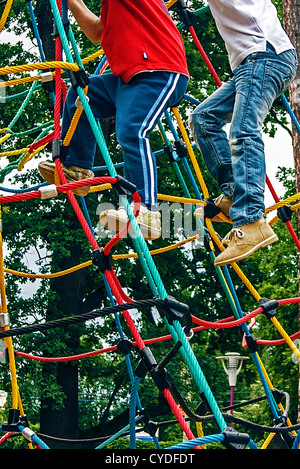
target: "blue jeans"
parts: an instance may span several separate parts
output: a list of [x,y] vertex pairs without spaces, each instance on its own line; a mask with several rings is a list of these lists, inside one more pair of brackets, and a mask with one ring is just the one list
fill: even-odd
[[[268,46],[267,51],[250,54],[234,71],[233,77],[224,84],[194,110],[191,119],[191,126],[196,143],[200,150],[206,165],[209,171],[226,197],[234,200],[230,210],[230,216],[234,226],[240,226],[257,221],[263,216],[265,211],[264,198],[266,175],[264,148],[261,132],[261,127],[275,99],[286,90],[295,76],[297,65],[297,58],[294,50],[289,50],[277,55],[271,46]],[[224,130],[224,125],[230,123],[229,138]]]
[[[188,78],[182,74],[160,71],[155,72],[146,72],[139,74],[128,83],[110,73],[90,77],[88,92],[89,104],[96,119],[115,117],[115,130],[117,139],[122,148],[124,160],[124,178],[136,185],[141,198],[141,202],[150,207],[157,203],[157,174],[155,157],[150,147],[149,135],[164,112],[169,108],[177,105],[183,96],[187,86]],[[69,145],[67,155],[61,159],[65,165],[73,165],[92,170],[96,145],[96,140],[85,113],[82,113],[73,136]],[[64,108],[61,138],[65,136],[76,108],[75,103],[77,96],[76,90],[70,88],[67,95]]]

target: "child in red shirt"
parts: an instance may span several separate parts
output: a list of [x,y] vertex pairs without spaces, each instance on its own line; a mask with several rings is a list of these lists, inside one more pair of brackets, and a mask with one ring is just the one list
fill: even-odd
[[[122,148],[124,160],[124,177],[135,185],[140,195],[142,204],[138,218],[143,235],[147,239],[155,239],[161,235],[160,213],[156,210],[157,202],[157,178],[155,157],[150,147],[149,135],[166,109],[177,105],[182,98],[186,89],[189,75],[185,55],[183,41],[162,0],[102,0],[100,19],[89,10],[82,0],[69,0],[68,4],[83,32],[93,41],[99,41],[107,57],[112,73],[90,77],[88,92],[89,103],[96,119],[115,117],[115,126],[116,136]],[[72,181],[93,177],[92,172],[96,141],[85,114],[83,113],[70,143],[67,156],[63,159],[63,170],[67,180]],[[117,210],[108,210],[100,215],[100,222],[110,229],[119,230],[128,221],[125,209],[122,207]],[[77,97],[76,89],[70,88],[66,99],[63,116],[62,140],[67,131],[76,108],[75,102]],[[40,174],[49,182],[54,183],[54,163],[44,162],[39,165]],[[86,195],[90,187],[76,189],[78,195]]]

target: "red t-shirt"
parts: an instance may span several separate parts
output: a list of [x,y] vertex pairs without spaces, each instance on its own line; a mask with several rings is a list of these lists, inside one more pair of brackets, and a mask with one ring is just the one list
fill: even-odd
[[122,78],[126,83],[134,75],[142,71],[159,70],[182,73],[189,76],[186,59],[184,46],[181,36],[168,12],[163,0],[102,0],[101,13],[101,18],[103,29],[101,44],[111,68],[112,73]]

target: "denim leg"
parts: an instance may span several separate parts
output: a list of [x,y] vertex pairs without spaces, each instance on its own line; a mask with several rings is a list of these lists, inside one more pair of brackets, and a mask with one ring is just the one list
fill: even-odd
[[239,226],[257,221],[264,215],[265,208],[264,203],[264,197],[266,174],[265,156],[261,130],[262,124],[274,101],[287,87],[293,78],[293,67],[284,63],[284,57],[290,57],[292,50],[277,57],[275,53],[257,54],[251,54],[244,64],[235,69],[234,77],[236,92],[236,96],[229,137],[232,156],[232,167],[235,184],[234,186],[233,203],[230,209],[230,216],[235,226]]
[[[111,74],[91,76],[88,88],[89,105],[96,119],[102,119],[115,116],[116,112],[115,105],[116,96],[120,85],[120,79]],[[81,115],[70,143],[66,156],[61,158],[65,165],[73,165],[88,169],[92,169],[96,147],[96,140],[84,111]],[[64,106],[61,136],[61,140],[65,137],[76,109],[75,102],[78,96],[76,90],[71,87],[68,92]]]
[[217,182],[221,191],[231,200],[233,196],[234,181],[233,179],[231,159],[231,151],[227,135],[223,128],[226,124],[230,122],[232,116],[235,97],[235,87],[234,80],[232,79],[225,83],[208,98],[202,103],[195,108],[191,117],[191,128],[196,143],[201,152],[205,163],[211,175]]
[[150,147],[149,135],[166,109],[176,105],[182,97],[187,87],[188,78],[179,74],[167,72],[147,72],[139,75],[132,81],[121,86],[118,93],[116,105],[117,110],[116,119],[116,136],[122,148],[124,159],[124,177],[136,185],[143,204],[149,207],[157,205],[157,173],[155,157]]
[[[191,121],[193,134],[196,142],[201,151],[208,169],[218,183],[221,190],[228,198],[233,198],[233,203],[230,209],[230,215],[235,227],[257,221],[264,215],[264,195],[266,174],[264,148],[261,132],[261,126],[275,99],[286,90],[295,75],[297,66],[297,60],[294,50],[289,50],[278,55],[271,51],[255,53],[248,56],[245,62],[234,71],[234,76],[194,110]],[[224,125],[231,121],[229,140],[223,129]],[[233,188],[233,197],[230,189]]]

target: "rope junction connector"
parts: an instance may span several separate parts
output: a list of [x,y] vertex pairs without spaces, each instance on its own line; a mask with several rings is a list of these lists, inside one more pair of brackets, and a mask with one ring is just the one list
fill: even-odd
[[285,395],[285,393],[284,392],[279,390],[276,388],[275,387],[272,391],[273,396],[277,404],[280,404],[282,400],[282,399]]
[[157,363],[150,348],[149,347],[145,347],[141,349],[140,348],[139,352],[141,359],[135,371],[136,376],[142,379],[146,376],[148,372],[157,366]]
[[9,411],[8,420],[7,422],[3,422],[2,426],[2,430],[4,431],[15,432],[20,432],[19,426],[25,427],[29,427],[28,421],[26,415],[20,417],[20,413],[19,409],[15,409],[11,408]]
[[171,164],[179,160],[179,156],[173,144],[168,144],[170,145],[164,145],[164,151],[168,158]]
[[248,434],[244,433],[240,433],[235,430],[231,427],[226,427],[222,432],[225,438],[223,442],[221,443],[228,449],[245,449],[250,440],[250,438]]
[[117,175],[116,177],[117,181],[113,184],[113,189],[118,199],[121,196],[131,197],[137,190],[136,186],[121,176]]
[[191,326],[192,322],[191,316],[189,310],[189,306],[185,304],[180,302],[171,296],[167,296],[164,300],[163,304],[157,306],[158,309],[162,317],[166,317],[169,323],[172,323],[176,320],[180,322],[186,318],[188,327],[187,334]]
[[207,203],[206,204],[204,208],[204,217],[207,218],[211,219],[215,217],[215,216],[221,212],[220,208],[216,206],[212,198],[207,198],[203,201]]
[[178,154],[179,158],[184,158],[188,155],[187,148],[183,140],[184,139],[179,139],[174,141],[174,144]]
[[85,88],[89,83],[89,78],[85,70],[80,67],[79,66],[79,70],[76,71],[68,70],[68,72],[71,84],[74,89],[77,89],[78,87]]
[[187,8],[183,0],[177,0],[177,1],[174,6],[173,6],[169,9],[173,10],[178,11],[184,25],[188,28],[194,24],[193,18],[194,14],[193,11]]
[[277,313],[278,301],[276,300],[270,300],[267,298],[261,298],[259,301],[259,307],[260,305],[263,309],[263,312],[268,319],[270,319],[276,315]]
[[60,158],[61,154],[62,141],[59,139],[54,139],[52,142],[52,154],[53,162],[56,158]]
[[122,339],[117,345],[117,350],[118,350],[125,355],[128,355],[132,349],[133,348],[133,344],[130,340],[126,339]]
[[280,219],[285,223],[291,220],[293,212],[290,207],[290,205],[286,205],[279,208],[278,207],[277,214],[279,219]]
[[113,266],[113,260],[112,256],[111,251],[106,255],[105,253],[104,255],[104,249],[105,248],[101,247],[93,251],[93,258],[92,260],[93,264],[99,267],[100,271],[103,273],[107,270],[111,271]]
[[166,369],[160,369],[157,367],[151,370],[150,369],[150,374],[157,387],[159,391],[163,392],[166,389],[170,389],[170,388],[172,384],[172,380],[171,376],[167,371]]
[[204,416],[212,413],[212,410],[206,397],[203,391],[202,393],[201,391],[200,396],[201,401],[200,403],[197,407],[196,410],[196,414],[200,416]]
[[[53,36],[54,38],[59,37],[59,33],[58,28],[56,22],[54,22],[53,27]],[[63,23],[63,27],[66,34],[67,36],[69,31],[70,26],[70,22],[68,21],[65,23]]]
[[245,335],[245,340],[250,353],[254,353],[257,352],[258,348],[257,339],[253,334],[248,334],[250,335]]
[[148,433],[151,437],[155,436],[156,433],[158,428],[158,424],[156,422],[150,421],[149,417],[145,409],[144,408],[142,409],[137,411],[136,422],[137,423],[144,423],[145,425],[143,428],[144,431]]

